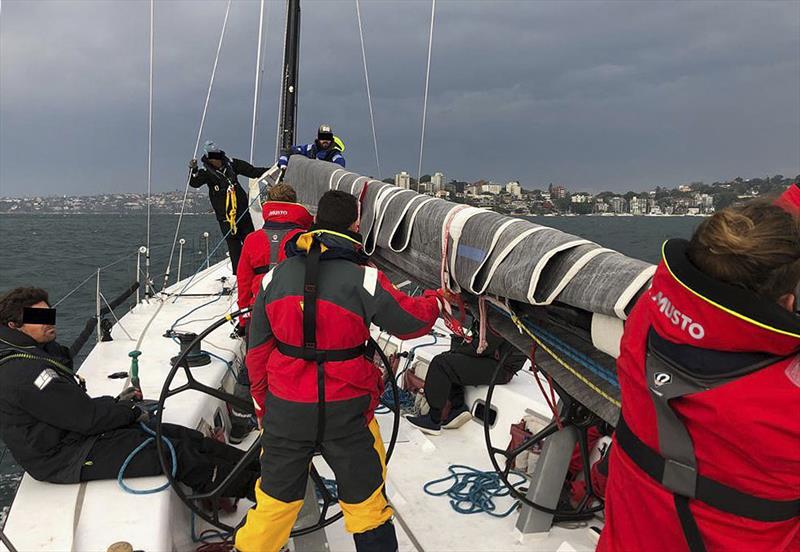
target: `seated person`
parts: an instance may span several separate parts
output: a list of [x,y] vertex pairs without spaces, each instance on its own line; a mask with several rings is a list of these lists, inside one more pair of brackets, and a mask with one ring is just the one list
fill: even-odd
[[287,167],[289,156],[296,155],[302,155],[311,159],[315,159],[338,164],[344,168],[346,159],[342,156],[344,145],[334,134],[330,125],[322,124],[318,130],[318,137],[313,143],[293,146],[287,151],[283,152],[278,161],[279,167]]
[[[123,463],[131,452],[149,437],[140,426],[139,422],[149,423],[149,414],[130,399],[137,395],[132,388],[116,398],[105,396],[92,398],[86,393],[84,380],[72,372],[67,350],[56,342],[55,309],[50,309],[47,291],[32,286],[12,289],[0,297],[0,436],[18,463],[35,479],[54,483],[67,483],[116,478]],[[229,473],[244,453],[238,449],[203,436],[200,432],[177,425],[163,424],[164,434],[174,445],[177,457],[177,479],[198,492],[209,492]],[[127,466],[125,477],[161,475],[162,469],[154,442],[139,452]],[[228,488],[230,497],[252,497],[259,467],[257,459],[252,469],[245,470]]]
[[[441,429],[456,429],[471,419],[470,412],[464,401],[464,385],[487,385],[491,382],[497,363],[509,348],[513,349],[507,358],[498,379],[499,384],[507,384],[523,366],[528,357],[490,329],[487,333],[488,347],[481,353],[477,352],[478,345],[477,332],[472,333],[477,336],[469,343],[452,336],[451,350],[435,356],[429,365],[425,380],[424,392],[430,411],[425,415],[406,417],[409,422],[425,433],[437,435]],[[441,417],[449,400],[450,410],[445,419]]]

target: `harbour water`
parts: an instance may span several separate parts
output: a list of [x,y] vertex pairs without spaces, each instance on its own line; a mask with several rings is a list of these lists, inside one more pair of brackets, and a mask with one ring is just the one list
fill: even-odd
[[[70,344],[96,310],[97,269],[101,266],[100,290],[109,302],[136,280],[136,251],[146,240],[145,217],[136,215],[2,215],[0,219],[0,293],[17,286],[39,286],[49,291],[52,303],[70,294],[58,307],[58,330],[60,343]],[[702,219],[694,217],[528,217],[531,221],[586,238],[630,256],[657,263],[663,240],[672,237],[688,238]],[[212,263],[222,259],[227,251],[224,243],[217,246],[222,236],[213,215],[185,216],[178,236],[186,240],[183,251],[182,278],[206,265],[206,243],[202,233],[209,232],[208,247]],[[170,215],[154,215],[151,226],[151,273],[157,288],[161,287],[178,217]],[[0,442],[0,524],[4,518],[20,478],[20,470]],[[124,304],[116,309],[117,316],[122,316],[128,307]],[[93,342],[91,338],[79,360],[87,353]],[[176,268],[174,263],[171,282],[175,282]]]

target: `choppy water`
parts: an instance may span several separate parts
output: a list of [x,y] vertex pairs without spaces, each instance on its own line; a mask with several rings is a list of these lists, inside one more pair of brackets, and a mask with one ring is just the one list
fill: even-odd
[[[93,275],[98,268],[120,261],[101,272],[101,291],[110,302],[136,279],[136,251],[145,241],[145,217],[137,215],[2,215],[0,219],[0,292],[17,286],[34,285],[48,289],[52,301],[58,301],[88,277],[85,284],[58,306],[58,322],[59,342],[70,344],[95,311],[96,281]],[[587,238],[628,255],[655,263],[659,259],[661,242],[670,237],[687,237],[702,219],[691,217],[529,217],[532,221]],[[201,235],[207,230],[211,250],[222,236],[212,215],[185,216],[180,234],[185,240],[182,275],[186,276],[201,266],[205,259],[205,243]],[[151,275],[163,274],[174,234],[177,216],[156,215],[152,217],[151,234],[152,259]],[[21,472],[0,443],[0,523],[11,501]],[[226,249],[223,243],[212,257],[212,263],[224,256]],[[125,306],[117,308],[118,315],[125,313]],[[161,278],[155,277],[156,284],[160,287]],[[83,355],[92,345],[91,338]]]

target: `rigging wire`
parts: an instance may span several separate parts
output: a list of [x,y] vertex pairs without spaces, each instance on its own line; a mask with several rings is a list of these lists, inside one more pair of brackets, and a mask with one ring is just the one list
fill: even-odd
[[151,258],[150,253],[151,231],[151,197],[152,153],[153,103],[153,87],[154,43],[154,0],[150,0],[150,23],[149,52],[149,91],[148,114],[148,146],[147,169],[147,214],[145,268],[145,295],[147,295],[147,287],[150,281],[150,262]]
[[260,81],[260,77],[263,72],[263,68],[261,65],[262,43],[265,0],[260,0],[260,7],[259,24],[255,76],[255,85],[253,105],[253,110],[251,136],[250,153],[249,161],[251,165],[253,164],[257,121]]
[[[204,126],[211,94],[213,87],[216,72],[227,25],[232,0],[228,0],[220,34],[204,106],[198,131],[194,152],[192,158],[196,158]],[[191,176],[190,170],[186,183],[180,212],[173,240],[162,287],[162,292],[167,286],[169,276],[182,221],[184,214]],[[143,329],[137,342],[135,349],[140,350],[144,338],[152,323],[158,315],[163,306],[166,301],[161,301],[159,305],[152,315]]]
[[[217,47],[206,97],[197,136],[194,152],[192,156],[193,159],[197,157],[199,146],[203,131],[209,103],[222,46],[226,30],[232,0],[228,0]],[[175,250],[185,209],[191,177],[191,171],[189,172],[186,183],[180,211],[172,246],[161,290],[166,289],[170,273]],[[147,326],[142,334],[147,331]]]
[[423,110],[422,123],[421,141],[420,145],[419,162],[417,174],[417,181],[419,186],[419,180],[421,176],[423,156],[425,131],[428,97],[431,60],[431,56],[433,35],[435,15],[435,10],[436,0],[432,0],[431,9],[430,27],[427,60],[426,76],[425,85]]
[[378,147],[371,94],[365,49],[365,45],[360,8],[360,0],[355,0],[360,39],[362,56],[366,86],[369,109],[372,132],[374,145],[378,179],[382,178],[379,156]]

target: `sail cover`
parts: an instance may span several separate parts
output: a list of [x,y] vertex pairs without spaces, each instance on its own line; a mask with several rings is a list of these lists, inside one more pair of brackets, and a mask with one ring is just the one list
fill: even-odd
[[[612,425],[617,421],[619,391],[614,364],[624,321],[638,296],[648,288],[656,267],[640,260],[634,259],[580,237],[522,219],[421,194],[348,171],[334,164],[292,155],[283,179],[297,190],[298,200],[314,214],[319,198],[328,190],[342,190],[361,199],[361,228],[365,249],[380,267],[429,287],[438,287],[442,281],[474,302],[477,296],[493,297],[495,305],[512,304],[522,308],[518,312],[550,346],[565,351],[569,361],[560,363],[536,348],[536,364],[552,376],[565,391]],[[534,343],[495,308],[488,313],[493,327],[523,351],[530,352]],[[266,183],[274,182],[277,172],[265,176]]]
[[366,253],[384,259],[409,274],[425,274],[438,282],[445,250],[447,273],[452,288],[476,295],[487,294],[535,305],[549,305],[557,301],[589,312],[625,319],[635,299],[648,286],[655,267],[643,261],[631,258],[582,238],[528,221],[423,195],[347,171],[333,164],[292,155],[284,179],[296,189],[299,202],[313,211],[321,195],[331,189],[346,191],[362,199],[361,227]]

